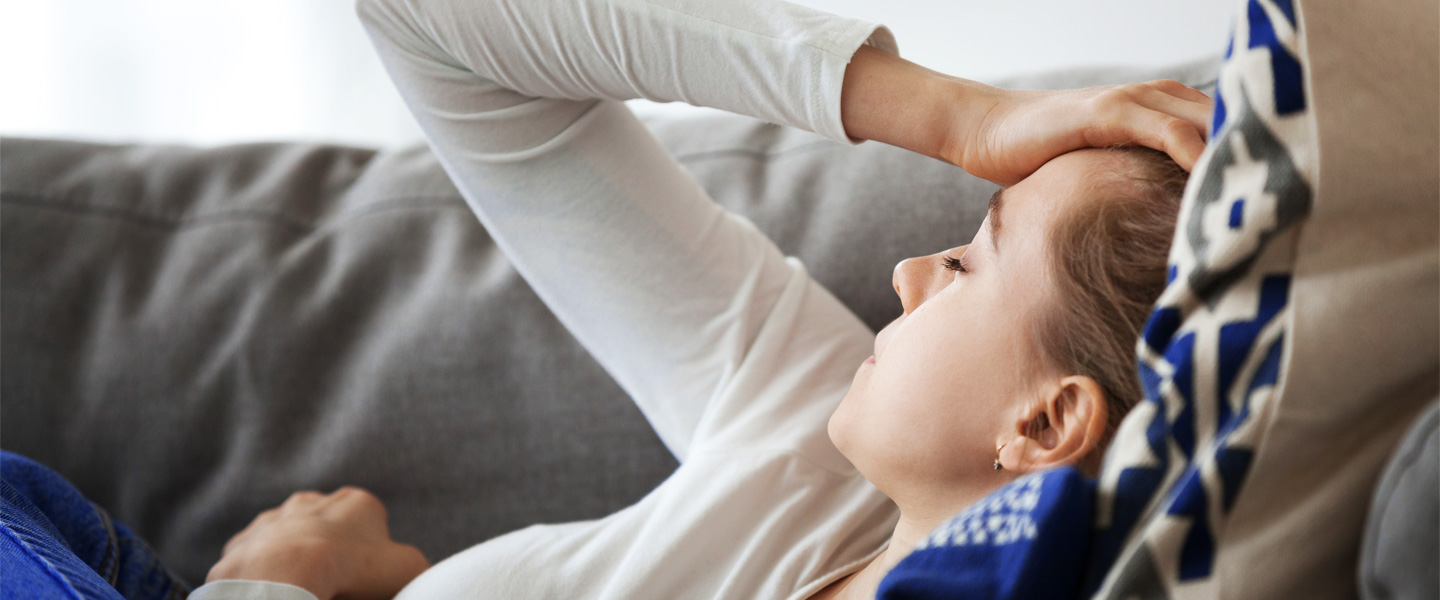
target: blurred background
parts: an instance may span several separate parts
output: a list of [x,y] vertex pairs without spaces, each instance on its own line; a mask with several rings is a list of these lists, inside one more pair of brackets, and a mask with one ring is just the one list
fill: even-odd
[[[247,141],[306,140],[373,146],[404,144],[420,140],[420,133],[387,78],[355,16],[351,0],[14,0],[0,3],[0,77],[7,89],[0,96],[0,134],[124,142],[164,142],[206,145]],[[1015,73],[1085,65],[1160,65],[1221,52],[1237,2],[1233,0],[988,0],[802,0],[798,3],[886,24],[895,32],[902,55],[929,68],[981,81]],[[681,114],[699,109],[637,101],[631,104],[641,114]]]

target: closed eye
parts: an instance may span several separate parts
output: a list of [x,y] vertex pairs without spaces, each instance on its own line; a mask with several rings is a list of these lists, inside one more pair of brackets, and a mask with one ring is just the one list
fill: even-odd
[[969,271],[968,267],[963,260],[963,254],[962,257],[958,259],[953,257],[945,256],[942,261],[945,268],[958,273],[968,273]]

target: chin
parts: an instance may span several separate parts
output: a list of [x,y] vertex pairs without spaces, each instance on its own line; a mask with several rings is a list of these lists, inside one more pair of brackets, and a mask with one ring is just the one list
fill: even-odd
[[846,445],[841,414],[844,404],[843,400],[842,402],[831,415],[827,423],[827,435],[834,446],[849,460],[851,459],[846,451]]
[[[858,473],[873,485],[879,487],[872,473],[867,467],[864,460],[866,454],[863,447],[865,440],[856,436],[856,432],[848,428],[854,424],[847,420],[841,409],[832,414],[828,424],[827,432],[833,445]],[[889,497],[889,491],[882,489],[880,491]]]
[[844,458],[863,475],[870,480],[869,474],[865,472],[863,461],[865,453],[863,446],[866,442],[863,428],[865,424],[856,422],[847,403],[854,401],[847,395],[846,399],[842,401],[831,415],[827,424],[827,433],[831,442]]

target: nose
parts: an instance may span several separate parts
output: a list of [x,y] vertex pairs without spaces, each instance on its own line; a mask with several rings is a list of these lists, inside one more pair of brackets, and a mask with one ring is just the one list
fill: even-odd
[[[911,258],[903,260],[896,265],[892,278],[892,284],[901,301],[904,313],[908,315],[941,290],[953,279],[953,275],[943,265],[943,252],[931,255]],[[964,252],[963,247],[956,252]]]

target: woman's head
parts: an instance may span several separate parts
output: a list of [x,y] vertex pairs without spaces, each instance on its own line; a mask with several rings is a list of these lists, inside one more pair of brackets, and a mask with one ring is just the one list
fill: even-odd
[[971,244],[899,263],[893,281],[905,313],[876,336],[875,360],[859,367],[852,388],[830,421],[831,439],[870,480],[898,501],[897,494],[938,494],[958,499],[984,492],[975,482],[1005,480],[989,469],[998,452],[1009,474],[1067,463],[1093,468],[1117,423],[1141,396],[1133,351],[1150,306],[1164,288],[1166,260],[1186,174],[1164,154],[1143,148],[1082,150],[1062,155],[992,199],[989,213]]

